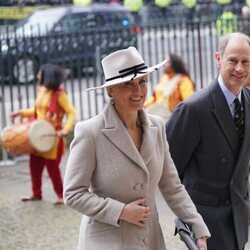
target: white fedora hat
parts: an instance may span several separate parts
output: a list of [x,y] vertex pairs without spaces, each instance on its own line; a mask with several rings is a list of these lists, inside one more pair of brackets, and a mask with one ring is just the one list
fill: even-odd
[[126,49],[124,49],[114,52],[102,59],[102,65],[106,81],[103,85],[95,87],[88,88],[87,90],[92,90],[102,88],[104,88],[115,85],[135,79],[148,74],[152,72],[165,64],[168,61],[166,60],[154,66],[150,67],[147,66],[139,53],[135,47],[130,46]]

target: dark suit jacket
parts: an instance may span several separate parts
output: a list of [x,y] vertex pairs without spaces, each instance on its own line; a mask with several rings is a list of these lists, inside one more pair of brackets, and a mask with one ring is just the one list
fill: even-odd
[[208,241],[208,249],[224,250],[236,250],[243,249],[248,237],[248,212],[247,208],[248,192],[248,176],[250,149],[250,91],[243,87],[243,93],[245,116],[244,138],[241,144],[236,130],[231,113],[217,80],[214,80],[209,87],[196,93],[190,98],[182,103],[177,107],[166,125],[166,131],[172,157],[176,165],[179,174],[191,197],[206,223],[210,231],[212,236]]

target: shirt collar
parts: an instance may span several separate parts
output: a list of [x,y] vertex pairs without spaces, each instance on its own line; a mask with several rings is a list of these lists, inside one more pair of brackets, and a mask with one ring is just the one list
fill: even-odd
[[241,90],[240,93],[236,96],[229,90],[228,89],[225,85],[221,76],[220,74],[218,78],[219,85],[225,97],[229,107],[230,106],[232,105],[235,98],[238,97],[238,98],[241,104],[241,100],[242,92]]

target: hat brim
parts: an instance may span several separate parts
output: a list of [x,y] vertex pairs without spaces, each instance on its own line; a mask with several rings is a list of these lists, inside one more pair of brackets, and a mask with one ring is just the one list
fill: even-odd
[[116,79],[109,81],[104,84],[100,86],[95,87],[91,87],[86,89],[87,91],[110,87],[122,83],[139,78],[145,75],[147,75],[151,73],[161,67],[165,64],[166,64],[167,60],[164,60],[164,61],[154,66],[148,68],[144,70],[143,69],[143,73],[139,73],[139,71],[135,77],[132,76],[134,75],[129,75],[125,77],[116,78]]

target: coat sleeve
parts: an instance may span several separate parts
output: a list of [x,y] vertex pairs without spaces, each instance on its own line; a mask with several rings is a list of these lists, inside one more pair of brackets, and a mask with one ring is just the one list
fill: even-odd
[[75,128],[75,136],[71,144],[69,157],[67,162],[64,180],[64,201],[67,206],[69,206],[77,211],[90,217],[97,221],[113,225],[119,227],[118,223],[121,212],[125,204],[114,199],[101,197],[90,191],[91,181],[95,168],[96,164],[95,143],[91,134],[88,123],[83,122],[77,124]]
[[198,120],[193,109],[186,103],[182,103],[177,106],[175,110],[172,114],[166,125],[166,131],[167,139],[169,144],[171,156],[174,161],[176,167],[178,172],[181,179],[189,161],[194,151],[198,145],[200,140],[200,129]]
[[[169,146],[167,140],[165,140],[165,144],[164,159],[162,176],[159,183],[159,188],[163,196],[170,208],[176,216],[186,223],[190,226],[196,238],[197,239],[201,237],[211,237],[210,233],[206,225],[201,216],[197,211],[195,206],[184,186],[179,179],[177,170],[169,152]],[[164,128],[163,129],[163,137],[166,139]]]
[[34,108],[30,108],[28,109],[24,109],[20,110],[20,114],[21,118],[27,118],[25,117],[30,118],[35,116],[35,109]]
[[74,125],[76,118],[76,113],[75,109],[69,99],[68,95],[67,95],[64,91],[60,93],[58,97],[58,102],[60,106],[65,112],[67,116],[67,118],[64,126],[64,130],[69,131],[67,132],[71,131]]

